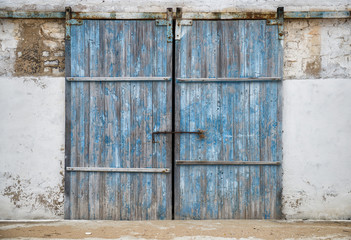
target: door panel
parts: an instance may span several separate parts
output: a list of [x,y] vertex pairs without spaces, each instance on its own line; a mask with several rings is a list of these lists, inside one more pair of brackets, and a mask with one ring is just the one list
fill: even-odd
[[[163,26],[156,26],[155,21],[126,21],[84,20],[82,25],[73,25],[71,29],[71,39],[67,48],[70,53],[70,59],[67,59],[70,70],[71,81],[67,81],[66,106],[67,111],[66,122],[66,133],[69,143],[66,152],[66,167],[71,167],[67,174],[66,186],[65,217],[71,219],[110,219],[119,220],[172,219],[171,190],[172,173],[154,172],[164,168],[172,169],[171,156],[172,137],[167,135],[158,136],[158,144],[152,144],[152,131],[168,131],[172,126],[172,115],[171,88],[172,44],[167,42],[167,28]],[[109,168],[111,172],[100,168]],[[153,77],[161,77],[157,81]],[[87,77],[84,81],[80,77]],[[161,79],[168,76],[168,80]],[[97,168],[91,172],[92,167]],[[108,77],[108,81],[102,81]]]
[[[281,99],[280,95],[281,81],[275,81],[281,77],[281,62],[282,52],[278,37],[277,26],[268,26],[264,20],[241,20],[239,21],[193,21],[192,26],[181,26],[181,40],[176,42],[176,94],[175,125],[177,131],[196,131],[200,129],[205,131],[205,138],[190,134],[184,134],[175,137],[175,158],[176,162],[175,175],[175,219],[280,218],[280,204],[281,187],[280,182],[280,166],[275,164],[281,161]],[[250,162],[255,165],[238,165],[243,162]]]

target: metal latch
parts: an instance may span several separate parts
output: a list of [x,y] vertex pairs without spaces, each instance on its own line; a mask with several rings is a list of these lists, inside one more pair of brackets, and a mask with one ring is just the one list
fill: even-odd
[[153,132],[152,135],[152,142],[155,143],[159,143],[155,141],[154,136],[156,134],[185,134],[183,133],[190,134],[198,134],[199,138],[201,139],[205,138],[205,133],[204,135],[205,131],[200,129],[199,130],[195,132],[189,131],[161,131]]

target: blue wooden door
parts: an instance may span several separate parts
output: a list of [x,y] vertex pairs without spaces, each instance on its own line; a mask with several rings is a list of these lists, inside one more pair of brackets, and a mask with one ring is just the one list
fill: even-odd
[[282,158],[281,133],[281,106],[282,48],[278,39],[278,26],[267,25],[265,20],[207,21],[193,20],[190,26],[181,26],[180,40],[176,42],[175,61],[176,71],[175,100],[175,130],[180,131],[204,131],[204,138],[195,134],[182,134],[175,136],[175,191],[174,195],[176,219],[188,219],[279,218],[281,214],[280,206],[281,184],[280,162]]
[[154,20],[84,20],[82,25],[71,25],[71,39],[66,42],[67,60],[66,105],[66,169],[65,218],[74,219],[112,219],[116,220],[171,219],[172,215],[171,135],[159,136],[157,145],[152,142],[152,131],[168,131],[172,126],[172,87],[171,79],[172,61],[172,43],[167,42],[167,27],[156,25]]

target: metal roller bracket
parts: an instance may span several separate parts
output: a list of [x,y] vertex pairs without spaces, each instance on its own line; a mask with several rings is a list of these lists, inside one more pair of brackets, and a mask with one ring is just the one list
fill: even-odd
[[192,20],[187,20],[177,19],[176,21],[176,25],[175,40],[180,40],[181,38],[181,26],[192,26],[193,22]]
[[173,39],[173,9],[171,8],[167,8],[167,19],[157,19],[156,21],[156,25],[159,26],[167,26],[167,41],[168,43],[172,43]]

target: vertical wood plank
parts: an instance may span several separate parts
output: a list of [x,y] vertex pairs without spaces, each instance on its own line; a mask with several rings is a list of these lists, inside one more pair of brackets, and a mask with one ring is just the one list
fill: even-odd
[[[64,167],[71,166],[71,100],[72,96],[71,89],[71,84],[65,81],[65,163]],[[71,219],[72,194],[70,193],[71,189],[71,182],[72,174],[65,171],[65,175],[64,184],[65,187],[64,192],[64,219]],[[65,76],[71,76],[71,58],[72,48],[70,39],[65,39]]]

